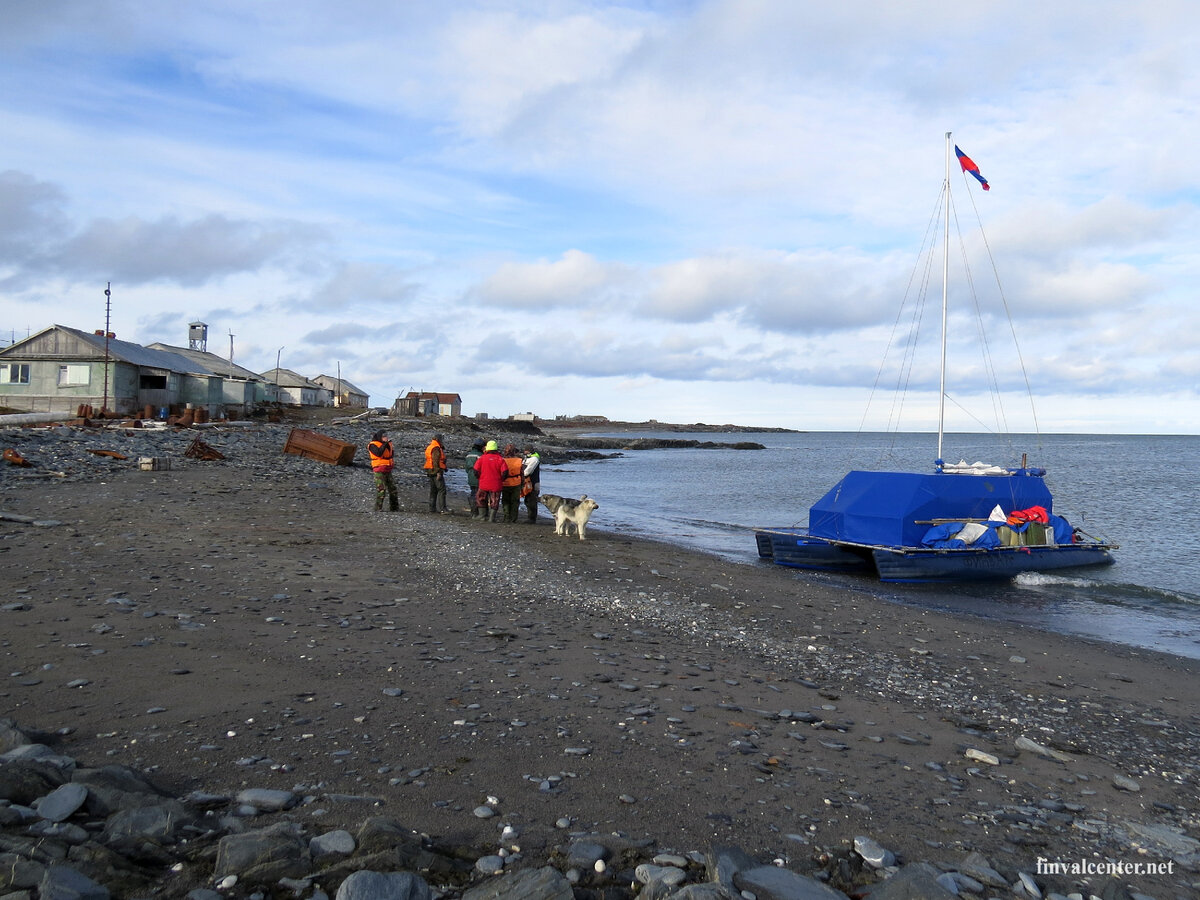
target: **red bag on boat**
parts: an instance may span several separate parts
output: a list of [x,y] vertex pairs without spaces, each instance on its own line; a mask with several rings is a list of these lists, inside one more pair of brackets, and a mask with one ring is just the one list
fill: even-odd
[[1023,510],[1016,510],[1010,513],[1007,518],[1007,525],[1014,526],[1025,524],[1031,522],[1037,522],[1045,524],[1049,522],[1049,517],[1047,511],[1042,506],[1033,506]]

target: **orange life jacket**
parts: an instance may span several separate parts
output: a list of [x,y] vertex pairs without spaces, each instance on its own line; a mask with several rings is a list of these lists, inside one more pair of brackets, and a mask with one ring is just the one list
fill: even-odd
[[506,457],[505,461],[507,468],[507,472],[503,479],[503,487],[514,487],[520,485],[523,479],[523,459],[519,457]]
[[388,441],[370,442],[367,447],[370,459],[372,470],[376,472],[387,472],[393,470],[393,460],[394,452],[392,443]]
[[[431,471],[437,468],[445,472],[447,468],[444,447],[436,440],[432,440],[425,450],[425,461],[424,470]],[[436,447],[440,451],[438,463],[436,468],[433,459],[433,449]]]

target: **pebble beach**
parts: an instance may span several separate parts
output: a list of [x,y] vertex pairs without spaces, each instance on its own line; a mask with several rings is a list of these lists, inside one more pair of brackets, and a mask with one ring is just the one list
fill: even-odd
[[[603,496],[584,541],[556,535],[544,509],[537,525],[475,522],[455,495],[450,516],[428,513],[420,453],[433,429],[422,421],[372,421],[320,429],[360,447],[355,466],[335,466],[282,453],[289,425],[240,424],[199,429],[0,428],[0,447],[16,449],[32,466],[0,466],[0,652],[4,662],[0,693],[0,897],[54,896],[60,879],[80,879],[114,896],[584,898],[1021,897],[1192,898],[1200,889],[1200,662],[896,605],[824,586],[770,564],[740,564],[605,530]],[[362,448],[377,427],[388,427],[397,447],[400,512],[376,512]],[[123,809],[170,805],[170,828],[113,823]],[[108,769],[148,783],[115,799],[96,773]],[[445,427],[452,464],[480,433]],[[68,812],[45,799],[71,783],[88,788]],[[182,455],[197,436],[226,458],[204,462]],[[139,457],[169,458],[167,470],[141,471]],[[581,452],[539,435],[544,454]]]

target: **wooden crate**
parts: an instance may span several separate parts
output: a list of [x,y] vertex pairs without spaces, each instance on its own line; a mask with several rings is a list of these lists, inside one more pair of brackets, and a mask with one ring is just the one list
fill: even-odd
[[285,444],[284,452],[336,465],[351,465],[358,446],[337,440],[326,435],[303,429],[292,429]]

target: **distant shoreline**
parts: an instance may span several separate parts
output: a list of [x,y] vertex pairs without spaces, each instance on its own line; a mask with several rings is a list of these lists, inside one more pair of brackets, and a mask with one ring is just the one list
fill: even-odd
[[683,424],[659,422],[654,420],[643,422],[626,422],[618,421],[596,422],[556,421],[536,420],[532,423],[542,431],[551,433],[572,432],[603,432],[607,431],[626,432],[651,431],[685,433],[806,433],[800,430],[781,427],[746,426],[730,424],[717,425],[702,423]]

